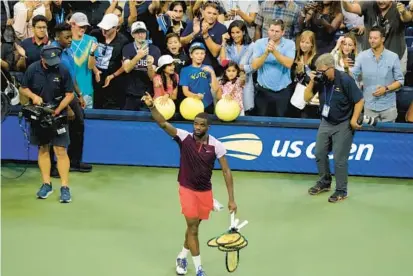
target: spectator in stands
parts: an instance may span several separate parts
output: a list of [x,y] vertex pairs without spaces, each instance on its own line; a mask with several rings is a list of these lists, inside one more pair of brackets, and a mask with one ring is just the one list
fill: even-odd
[[119,22],[117,30],[119,32],[123,35],[131,42],[133,41],[133,39],[128,31],[127,25],[125,24],[124,19],[123,12],[123,8],[117,3],[120,1],[116,0],[113,0],[111,4],[107,10],[106,10],[105,14],[110,14],[112,13],[118,16],[119,20]]
[[237,63],[233,61],[230,61],[225,68],[224,75],[220,81],[220,85],[217,94],[217,100],[225,99],[229,99],[233,100],[237,102],[240,108],[240,112],[239,116],[244,116],[245,112],[243,104],[243,91],[245,83],[245,73],[243,73]]
[[72,15],[72,6],[71,2],[67,1],[59,0],[53,0],[55,1],[51,1],[50,9],[52,18],[51,19],[48,23],[48,27],[49,37],[52,39],[56,38],[55,37],[55,26],[67,22]]
[[11,77],[10,72],[13,69],[14,65],[14,50],[13,43],[9,43],[4,40],[2,35],[1,37],[1,54],[0,58],[1,68],[1,80],[0,84],[2,93],[5,90],[8,85],[7,81],[11,81]]
[[247,32],[250,38],[254,38],[255,34],[255,28],[254,24],[257,14],[259,10],[259,4],[257,0],[248,1],[238,0],[231,1],[222,1],[223,7],[226,12],[226,19],[224,25],[228,28],[230,24],[236,20],[240,20],[244,21],[247,27]]
[[271,22],[268,31],[268,37],[260,39],[255,43],[253,54],[252,68],[258,71],[258,83],[256,87],[257,91],[255,102],[258,116],[271,116],[284,117],[288,111],[289,103],[293,91],[293,87],[291,77],[291,69],[295,56],[295,43],[291,40],[284,38],[284,25],[283,21],[278,19]]
[[100,29],[92,31],[91,35],[97,38],[98,44],[96,59],[96,65],[93,71],[95,76],[93,83],[94,91],[94,108],[99,109],[120,109],[124,106],[125,98],[124,91],[120,91],[118,87],[122,87],[122,82],[124,78],[122,76],[124,69],[122,65],[122,51],[124,46],[128,44],[128,40],[120,33],[117,32],[119,22],[119,18],[114,14],[106,14],[98,25]]
[[310,80],[310,72],[315,70],[315,64],[317,53],[315,34],[311,31],[306,30],[302,33],[296,43],[296,49],[297,51],[294,62],[291,69],[292,74],[292,78],[295,82],[299,82],[304,85],[308,84]]
[[51,1],[22,1],[16,3],[13,8],[14,10],[14,14],[13,27],[15,31],[17,39],[22,40],[33,37],[34,33],[34,25],[32,21],[38,15],[44,16],[46,19],[46,23],[52,19],[52,15],[50,9],[50,5]]
[[203,7],[202,18],[195,18],[191,23],[190,21],[181,36],[181,42],[184,47],[196,42],[206,45],[206,55],[203,64],[212,66],[217,76],[221,75],[223,71],[217,60],[220,52],[222,41],[222,35],[227,32],[227,28],[222,24],[217,21],[217,19],[219,12],[218,5],[213,2],[206,2]]
[[353,60],[350,55],[354,55],[354,59],[357,55],[357,41],[355,35],[352,33],[348,33],[340,37],[337,41],[336,47],[332,50],[331,54],[333,55],[335,62],[335,69],[342,71],[349,72],[350,68],[354,66],[355,59]]
[[[315,66],[316,59],[318,55],[317,54],[315,35],[312,31],[307,30],[302,33],[298,38],[296,42],[296,56],[293,64],[291,70],[291,78],[294,84],[294,91],[296,91],[298,83],[304,85],[302,86],[307,86],[310,81],[310,72],[315,71],[316,67]],[[317,106],[311,106],[307,105],[301,110],[292,107],[292,112],[291,116],[295,117],[308,118],[318,118],[317,110]],[[318,101],[318,95],[317,93],[313,99],[313,103]]]
[[160,49],[148,40],[148,31],[144,22],[138,21],[131,26],[131,34],[135,41],[126,45],[123,49],[123,65],[124,71],[128,74],[125,76],[126,99],[123,109],[139,111],[143,104],[141,98],[148,92],[153,95],[153,86],[152,81],[155,74],[155,70],[158,60],[161,55]]
[[[39,105],[43,103],[57,105],[57,107],[54,111],[54,115],[66,114],[66,109],[69,104],[74,98],[73,89],[73,83],[69,73],[65,67],[60,62],[60,54],[62,50],[58,47],[48,45],[43,48],[41,52],[41,59],[35,62],[29,66],[22,81],[20,92],[23,96],[30,98],[35,105]],[[50,177],[51,163],[49,152],[49,145],[53,145],[57,158],[57,165],[59,173],[61,177],[61,191],[60,202],[66,203],[71,201],[70,191],[68,186],[69,182],[69,174],[70,162],[66,150],[70,142],[67,125],[64,128],[65,131],[56,132],[52,135],[48,133],[38,125],[31,123],[30,132],[30,144],[39,146],[38,157],[38,162],[42,177],[43,183],[37,194],[38,198],[46,199],[52,192],[52,185]]]
[[162,30],[165,35],[171,33],[175,33],[180,36],[186,28],[187,23],[183,19],[186,12],[186,5],[184,1],[174,1],[169,5],[167,13],[157,15],[157,22],[159,26]]
[[72,36],[71,48],[75,63],[75,67],[76,81],[83,96],[83,100],[85,104],[85,108],[93,108],[94,89],[92,83],[93,76],[92,71],[96,64],[95,52],[98,46],[96,38],[84,33],[89,25],[90,27],[87,16],[83,13],[77,12],[71,16],[70,20]]
[[328,201],[333,203],[347,198],[348,192],[348,161],[354,135],[354,131],[361,128],[357,121],[362,111],[364,102],[362,94],[355,82],[348,74],[334,69],[334,57],[330,54],[323,54],[317,59],[316,64],[317,72],[322,74],[322,79],[315,80],[315,71],[311,75],[311,80],[304,93],[305,100],[309,101],[317,91],[320,96],[320,108],[322,109],[321,120],[317,135],[315,150],[316,161],[319,175],[320,177],[315,186],[309,188],[309,195],[315,195],[330,190],[332,179],[329,163],[329,155],[331,148],[334,153],[334,163],[336,182],[336,188],[334,193],[329,197]]
[[395,122],[398,115],[396,104],[396,92],[404,83],[404,76],[400,68],[400,61],[397,55],[385,48],[384,44],[385,38],[385,31],[379,27],[372,27],[369,32],[369,41],[371,48],[360,53],[357,58],[354,66],[351,71],[353,77],[357,80],[361,74],[362,77],[365,102],[364,112],[366,116],[378,117],[380,121],[387,122]]
[[8,26],[12,26],[14,21],[14,6],[18,1],[7,0],[3,0],[1,1],[0,2],[0,13],[1,29],[1,33],[3,33],[7,25]]
[[[180,42],[180,37],[178,34],[174,33],[169,33],[166,37],[166,49],[167,47],[165,54],[172,56],[174,59],[175,68],[175,72],[179,75],[180,75],[181,69],[185,66],[189,65],[190,63],[190,59],[187,54],[182,47],[181,43]],[[182,90],[182,86],[178,85],[178,91],[177,98],[175,102],[178,107],[182,101],[185,97]]]
[[210,114],[214,114],[214,102],[213,97],[211,91],[211,87],[214,92],[218,90],[219,85],[214,70],[210,66],[203,64],[205,59],[207,50],[204,44],[196,42],[191,45],[189,51],[192,62],[192,64],[186,67],[182,68],[180,76],[180,85],[182,86],[183,92],[186,97],[193,97],[202,100],[206,112]]
[[[68,107],[69,127],[69,131],[70,143],[68,147],[68,154],[70,161],[70,171],[90,172],[93,166],[82,162],[84,138],[84,116],[83,109],[85,105],[82,95],[82,93],[77,84],[76,77],[76,71],[74,57],[72,49],[70,48],[72,40],[71,25],[63,23],[55,26],[56,40],[51,44],[59,47],[63,50],[60,57],[62,66],[63,64],[70,74],[76,96],[74,98],[70,103]],[[50,157],[52,161],[51,176],[58,176],[58,172],[53,161],[54,157],[54,150],[50,148],[51,155]]]
[[284,37],[288,39],[295,40],[295,38],[299,33],[301,29],[299,23],[299,19],[301,11],[299,6],[292,1],[282,1],[266,0],[261,2],[258,13],[255,19],[255,35],[254,39],[255,41],[261,38],[265,38],[269,36],[268,34],[271,23],[275,19],[279,19],[283,21],[285,30]]
[[86,15],[90,24],[92,30],[94,29],[98,29],[98,25],[102,20],[104,16],[106,11],[109,7],[110,5],[110,1],[104,0],[88,0],[90,1],[84,0],[86,1],[71,1],[72,6],[74,11],[79,12],[80,12]]
[[254,44],[249,36],[245,22],[239,20],[235,20],[229,25],[228,32],[223,35],[221,48],[219,60],[221,65],[225,68],[229,61],[233,61],[238,64],[242,71],[244,71],[246,75],[246,82],[244,86],[242,95],[243,97],[243,108],[247,113],[254,108],[254,93],[253,72],[255,72],[252,67],[252,59]]
[[344,9],[349,12],[364,16],[364,22],[366,29],[366,35],[368,39],[364,39],[366,44],[363,47],[365,50],[369,48],[369,31],[374,27],[379,27],[384,29],[384,34],[385,40],[384,44],[385,48],[392,52],[396,53],[401,61],[401,69],[404,75],[407,69],[407,50],[405,38],[405,24],[411,20],[406,12],[403,4],[392,1],[359,1],[356,3],[351,3],[347,0],[343,0],[343,5]]
[[169,55],[164,55],[159,58],[158,63],[158,67],[156,71],[156,74],[153,79],[154,99],[161,97],[163,98],[163,102],[167,102],[167,99],[171,99],[175,101],[177,98],[179,79],[179,75],[175,71],[174,59]]
[[364,21],[364,16],[360,16],[356,14],[347,12],[344,8],[343,6],[343,2],[341,0],[341,11],[343,15],[343,24],[345,28],[348,32],[352,32],[355,35],[357,43],[357,50],[358,52],[362,52],[365,39],[365,35],[364,34],[365,30]]
[[25,71],[31,64],[39,60],[40,60],[40,53],[43,47],[49,43],[47,35],[47,18],[41,15],[36,15],[32,20],[33,30],[34,32],[32,37],[27,38],[22,41],[20,46],[16,44],[16,48],[20,56],[18,60],[16,65],[17,69],[21,71]]
[[407,113],[406,114],[406,120],[405,118],[406,122],[408,122],[413,123],[413,100],[410,105]]
[[335,1],[321,1],[316,3],[311,4],[307,4],[303,13],[300,18],[300,22],[301,28],[311,30],[315,34],[316,38],[316,42],[318,54],[330,53],[335,45],[335,33],[339,28],[342,23],[343,19],[343,15],[341,12],[341,7],[339,2]]

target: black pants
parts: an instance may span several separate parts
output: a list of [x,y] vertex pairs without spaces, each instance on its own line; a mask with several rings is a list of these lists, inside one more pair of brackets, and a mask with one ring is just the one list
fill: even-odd
[[263,87],[258,84],[256,87],[257,93],[255,97],[256,115],[259,116],[284,117],[286,116],[288,111],[290,107],[290,101],[293,91],[294,93],[293,85],[290,85],[283,89],[279,91],[274,91],[267,89]]
[[[68,147],[68,154],[70,161],[71,165],[78,166],[82,160],[83,155],[84,133],[84,111],[81,106],[78,98],[76,96],[69,105],[73,111],[75,115],[75,119],[69,122],[69,131],[70,143]],[[55,164],[54,159],[54,152],[53,147],[50,147],[50,158],[53,164]]]
[[123,75],[118,76],[111,81],[108,87],[103,88],[105,81],[106,77],[110,75],[109,71],[99,70],[103,73],[100,74],[100,83],[96,82],[95,77],[93,77],[94,100],[93,109],[106,109],[117,110],[121,109],[124,105],[125,99],[125,94],[123,89],[120,89],[125,85],[121,82],[125,81]]

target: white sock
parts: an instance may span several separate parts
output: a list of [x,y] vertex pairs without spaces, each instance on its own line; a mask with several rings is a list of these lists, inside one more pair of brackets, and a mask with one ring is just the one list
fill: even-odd
[[196,273],[199,269],[201,265],[201,256],[200,255],[192,257],[193,259],[193,261],[195,268]]
[[184,246],[182,250],[179,254],[178,257],[178,258],[182,259],[187,258],[188,253],[190,250],[185,248]]

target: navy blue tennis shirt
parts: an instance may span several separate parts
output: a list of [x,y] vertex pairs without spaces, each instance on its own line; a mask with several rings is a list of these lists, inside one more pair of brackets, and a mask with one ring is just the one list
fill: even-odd
[[335,78],[333,83],[328,84],[316,83],[314,89],[314,94],[318,92],[319,93],[320,111],[322,110],[325,103],[330,106],[328,117],[321,117],[328,122],[335,125],[351,119],[353,113],[354,105],[363,99],[363,94],[356,84],[354,79],[346,73],[335,69]]
[[61,62],[56,69],[46,69],[42,66],[41,61],[37,61],[30,65],[25,73],[21,86],[22,88],[26,88],[30,89],[33,93],[41,97],[44,103],[49,104],[58,104],[64,98],[66,93],[73,93],[74,88],[72,80],[68,70],[64,66]]

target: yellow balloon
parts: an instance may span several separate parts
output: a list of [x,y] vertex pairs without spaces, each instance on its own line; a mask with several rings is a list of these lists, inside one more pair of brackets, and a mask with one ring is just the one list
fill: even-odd
[[194,120],[195,116],[199,114],[200,113],[204,112],[204,106],[203,102],[199,99],[198,99],[191,97],[187,97],[181,102],[180,107],[180,112],[183,117],[187,120]]
[[223,98],[222,99],[218,101],[215,108],[215,112],[217,116],[220,120],[228,122],[233,121],[238,117],[241,111],[239,104],[235,101],[236,100]]
[[162,102],[165,101],[161,98],[163,97],[159,97],[155,99],[154,103],[155,105],[157,110],[162,114],[166,121],[167,120],[171,119],[174,116],[176,108],[175,104],[172,99],[168,98],[166,102]]

